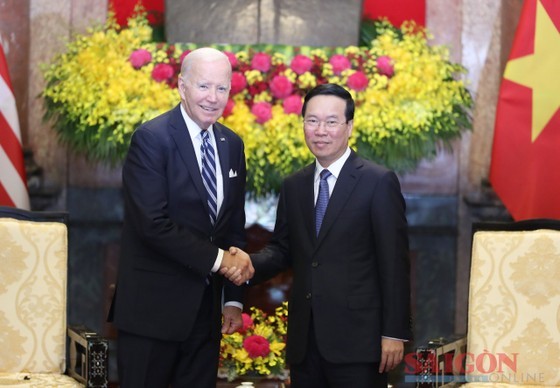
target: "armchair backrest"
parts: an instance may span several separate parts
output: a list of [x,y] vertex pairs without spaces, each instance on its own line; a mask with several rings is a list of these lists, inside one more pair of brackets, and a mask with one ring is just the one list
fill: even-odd
[[66,219],[68,214],[61,212],[32,212],[0,206],[0,372],[63,373],[65,369],[66,339],[67,264],[68,251]]
[[496,223],[474,225],[469,297],[466,373],[469,382],[487,382],[520,385],[560,385],[560,221],[540,219],[506,224]]

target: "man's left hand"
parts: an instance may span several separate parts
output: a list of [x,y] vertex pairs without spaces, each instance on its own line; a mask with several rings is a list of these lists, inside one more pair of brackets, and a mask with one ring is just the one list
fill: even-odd
[[242,318],[242,311],[240,308],[233,306],[223,306],[223,320],[222,331],[221,329],[222,334],[231,334],[235,332],[242,327],[243,323]]
[[402,361],[404,354],[404,343],[403,341],[387,338],[382,338],[382,346],[381,360],[379,369],[379,373],[388,372],[393,369]]

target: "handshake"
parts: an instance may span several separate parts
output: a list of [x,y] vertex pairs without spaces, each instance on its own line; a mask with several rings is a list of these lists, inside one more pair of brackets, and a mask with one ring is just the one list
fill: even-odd
[[238,286],[243,284],[253,277],[255,271],[250,258],[248,254],[242,250],[236,247],[230,247],[228,251],[225,250],[219,272],[221,274]]

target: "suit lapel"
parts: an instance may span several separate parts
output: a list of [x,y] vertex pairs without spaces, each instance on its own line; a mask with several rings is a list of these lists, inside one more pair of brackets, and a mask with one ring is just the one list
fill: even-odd
[[196,189],[206,210],[209,212],[207,200],[207,193],[203,183],[195,153],[193,144],[181,113],[179,106],[178,106],[173,110],[170,122],[171,134],[176,144],[178,151],[188,170],[190,175],[192,178]]
[[315,229],[314,192],[314,181],[315,163],[314,163],[304,168],[302,172],[301,181],[298,185],[300,204],[300,210],[304,218],[304,222],[309,234],[311,241],[315,241],[316,237]]
[[342,168],[329,202],[321,227],[321,229],[317,238],[317,246],[321,244],[322,241],[334,223],[345,204],[349,201],[351,195],[361,175],[360,168],[364,165],[357,156],[353,150]]

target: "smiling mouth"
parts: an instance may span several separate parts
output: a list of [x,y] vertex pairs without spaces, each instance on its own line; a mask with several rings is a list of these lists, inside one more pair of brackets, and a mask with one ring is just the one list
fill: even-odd
[[209,112],[211,113],[216,111],[217,109],[212,107],[200,106],[202,110],[207,111],[205,112]]

